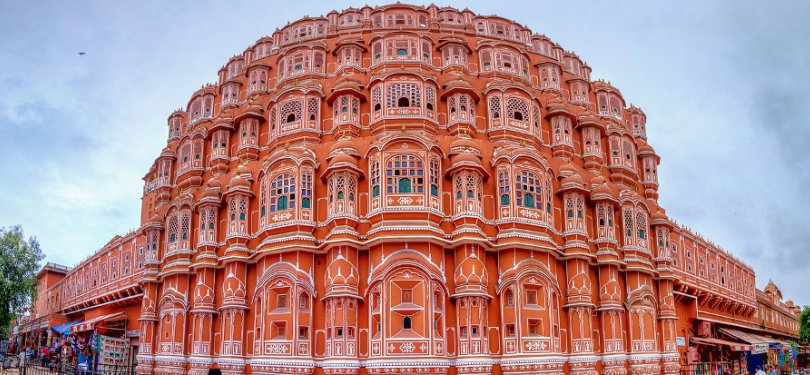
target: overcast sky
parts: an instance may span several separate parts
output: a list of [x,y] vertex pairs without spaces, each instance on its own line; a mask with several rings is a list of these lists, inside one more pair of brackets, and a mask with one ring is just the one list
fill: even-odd
[[[500,0],[442,3],[517,20],[580,55],[593,69],[592,79],[605,78],[621,90],[626,100],[647,112],[649,141],[662,158],[660,169],[660,201],[670,217],[717,243],[755,268],[760,289],[772,278],[787,298],[810,305],[810,202],[808,198],[810,119],[810,2],[716,1],[649,2],[645,1],[551,2],[513,2]],[[304,16],[326,14],[340,2],[146,1],[119,2],[103,1],[6,1],[0,14],[0,150],[4,169],[0,181],[0,228],[19,223],[40,241],[49,261],[73,266],[117,235],[138,227],[143,176],[166,142],[166,119],[172,110],[185,106],[191,94],[205,82],[215,82],[218,69],[231,57],[280,26]],[[365,3],[350,1],[344,4],[359,7]]]

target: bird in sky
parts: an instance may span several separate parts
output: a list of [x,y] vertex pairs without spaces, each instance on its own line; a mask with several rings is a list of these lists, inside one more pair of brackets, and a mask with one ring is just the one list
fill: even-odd
[[83,56],[87,53],[83,52],[79,52],[77,53],[81,56]]

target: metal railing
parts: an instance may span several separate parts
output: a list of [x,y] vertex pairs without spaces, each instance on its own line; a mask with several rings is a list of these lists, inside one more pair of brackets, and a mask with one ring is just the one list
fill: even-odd
[[727,361],[725,362],[703,362],[681,365],[680,374],[683,375],[734,375],[732,363]]
[[0,374],[4,375],[8,374],[23,375],[136,375],[136,366],[98,365],[95,370],[87,368],[83,366],[76,366],[67,364],[59,363],[47,366],[41,366],[37,358],[33,358],[26,361],[25,365],[21,366],[18,356],[4,356],[0,355]]

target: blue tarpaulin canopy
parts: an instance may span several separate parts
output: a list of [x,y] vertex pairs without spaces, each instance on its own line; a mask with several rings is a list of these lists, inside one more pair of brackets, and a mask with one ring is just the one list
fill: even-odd
[[65,335],[66,335],[70,333],[70,328],[75,325],[81,323],[80,321],[73,321],[75,322],[70,322],[52,327],[53,330],[60,334]]

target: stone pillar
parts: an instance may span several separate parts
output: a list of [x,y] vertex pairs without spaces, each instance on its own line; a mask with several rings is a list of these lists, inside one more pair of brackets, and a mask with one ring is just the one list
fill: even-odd
[[327,255],[329,262],[325,281],[326,291],[324,299],[325,312],[324,316],[325,320],[324,374],[358,374],[360,364],[358,360],[360,331],[358,316],[359,300],[359,272],[356,267],[358,260],[358,252],[354,248],[341,246],[330,249]]
[[567,263],[567,278],[568,287],[565,307],[569,317],[569,325],[568,330],[570,341],[569,350],[570,354],[569,361],[570,375],[597,375],[596,366],[597,358],[594,353],[592,318],[592,313],[595,306],[592,301],[592,284],[587,261],[580,259],[569,259]]
[[193,288],[193,304],[190,311],[191,319],[191,349],[189,359],[190,366],[189,375],[206,375],[213,362],[211,357],[213,349],[213,344],[212,340],[213,332],[212,322],[216,311],[214,305],[215,269],[210,267],[198,269],[196,277],[196,282]]
[[245,316],[248,306],[246,302],[246,263],[240,260],[227,263],[224,270],[225,275],[222,288],[223,301],[220,307],[220,328],[221,346],[217,363],[224,374],[245,374],[244,346]]
[[627,359],[624,342],[625,338],[625,310],[622,303],[623,299],[622,286],[620,282],[620,274],[617,266],[610,264],[602,264],[599,269],[599,305],[597,310],[599,314],[599,320],[602,336],[602,372],[606,375],[625,375],[627,372],[625,364]]
[[140,330],[139,337],[140,344],[137,359],[137,374],[142,375],[153,374],[154,365],[155,331],[155,325],[158,320],[156,310],[157,283],[152,281],[143,283],[143,288],[144,292],[141,307],[141,313],[139,319]]
[[484,251],[481,246],[470,244],[456,247],[456,259],[460,260],[455,271],[455,289],[452,296],[455,306],[457,327],[456,328],[458,358],[456,367],[460,373],[471,374],[490,374],[493,364],[490,357],[489,334],[489,316],[488,309],[489,301],[492,297],[487,293],[488,277],[486,268]]

